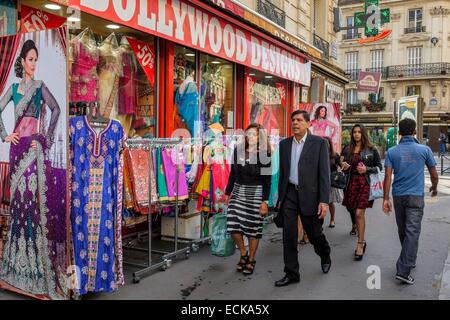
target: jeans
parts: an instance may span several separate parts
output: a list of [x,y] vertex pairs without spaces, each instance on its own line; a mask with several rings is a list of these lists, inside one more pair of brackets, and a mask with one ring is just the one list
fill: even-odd
[[440,143],[440,154],[445,154],[446,152],[446,144],[444,143]]
[[399,237],[402,247],[400,256],[397,262],[397,274],[404,276],[408,276],[412,268],[416,263],[421,227],[421,223],[424,211],[424,196],[400,196],[398,197],[394,197],[394,205]]

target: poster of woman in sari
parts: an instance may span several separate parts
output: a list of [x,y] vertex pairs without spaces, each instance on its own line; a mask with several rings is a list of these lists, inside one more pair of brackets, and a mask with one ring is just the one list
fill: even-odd
[[9,173],[1,185],[8,185],[9,190],[1,192],[10,196],[6,201],[9,207],[10,221],[2,258],[0,262],[0,287],[9,288],[41,298],[58,299],[67,299],[66,274],[67,269],[66,248],[67,244],[66,223],[66,158],[66,65],[65,32],[63,28],[0,38],[1,65],[8,67],[0,70],[0,162],[9,164]]
[[341,137],[340,114],[340,104],[336,103],[318,103],[314,104],[300,104],[300,109],[307,111],[311,116],[310,130],[312,134],[317,135],[323,137],[330,137],[333,143],[333,147],[336,152],[340,152],[341,148]]

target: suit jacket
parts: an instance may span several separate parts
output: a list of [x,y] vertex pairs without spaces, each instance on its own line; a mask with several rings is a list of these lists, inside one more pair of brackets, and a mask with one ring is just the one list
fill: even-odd
[[[310,216],[317,214],[319,203],[329,204],[331,183],[330,178],[330,164],[328,146],[327,141],[322,138],[308,133],[298,164],[299,168],[298,172],[299,194],[299,210],[303,215]],[[281,211],[274,220],[278,227],[282,227],[282,222],[283,214],[282,210],[284,201],[288,190],[291,162],[291,157],[292,147],[294,136],[283,140],[280,144],[280,176],[278,188],[279,200],[279,207]]]

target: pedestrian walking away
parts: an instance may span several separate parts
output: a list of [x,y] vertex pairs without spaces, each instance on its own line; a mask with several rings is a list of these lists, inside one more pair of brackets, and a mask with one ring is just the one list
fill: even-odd
[[[256,263],[256,253],[262,234],[264,218],[268,212],[268,202],[270,193],[271,179],[271,154],[270,147],[264,127],[258,124],[252,124],[245,130],[245,142],[242,148],[238,146],[234,151],[230,175],[226,191],[226,201],[228,205],[227,216],[227,227],[240,251],[240,259],[237,266],[237,271],[242,272],[247,275],[253,274]],[[248,238],[249,242],[249,252],[247,252],[244,242],[244,236]]]
[[399,124],[399,133],[402,137],[398,146],[390,149],[387,154],[385,162],[384,198],[383,209],[385,213],[389,215],[392,210],[392,204],[390,200],[390,191],[392,179],[392,174],[394,174],[394,181],[392,185],[392,193],[396,220],[400,242],[402,247],[401,252],[396,265],[397,273],[395,278],[403,283],[412,284],[416,281],[411,275],[411,269],[415,268],[416,264],[421,228],[421,224],[424,212],[424,190],[425,186],[424,177],[424,167],[427,166],[431,177],[432,185],[429,190],[432,197],[437,196],[438,174],[436,168],[436,163],[431,149],[427,146],[421,144],[413,137],[416,133],[416,122],[411,119],[403,119]]
[[348,172],[349,176],[348,183],[344,193],[344,199],[342,204],[347,207],[347,210],[355,212],[356,223],[358,236],[357,245],[354,254],[354,260],[361,261],[365,253],[367,245],[365,239],[365,232],[366,228],[365,217],[366,208],[372,208],[374,201],[369,201],[370,191],[370,175],[378,172],[382,167],[380,156],[377,150],[369,141],[367,130],[363,125],[355,124],[351,131],[351,140],[350,145],[345,148],[343,152],[344,160],[342,164],[344,170]]
[[279,287],[299,282],[300,278],[297,243],[298,239],[297,220],[300,215],[303,227],[316,253],[321,259],[321,265],[323,273],[328,273],[331,267],[330,248],[322,228],[323,222],[328,210],[330,194],[330,168],[327,141],[308,132],[310,117],[308,113],[301,110],[292,112],[291,119],[292,129],[294,136],[283,140],[280,144],[280,169],[278,214],[275,219],[276,226],[283,228],[283,244],[284,268],[285,276],[280,280],[275,282],[275,286]]

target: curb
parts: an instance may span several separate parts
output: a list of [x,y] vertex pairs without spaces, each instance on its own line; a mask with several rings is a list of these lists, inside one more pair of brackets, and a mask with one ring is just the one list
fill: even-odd
[[439,295],[439,300],[450,300],[450,249],[446,260],[444,266],[444,270],[443,268],[441,283]]

